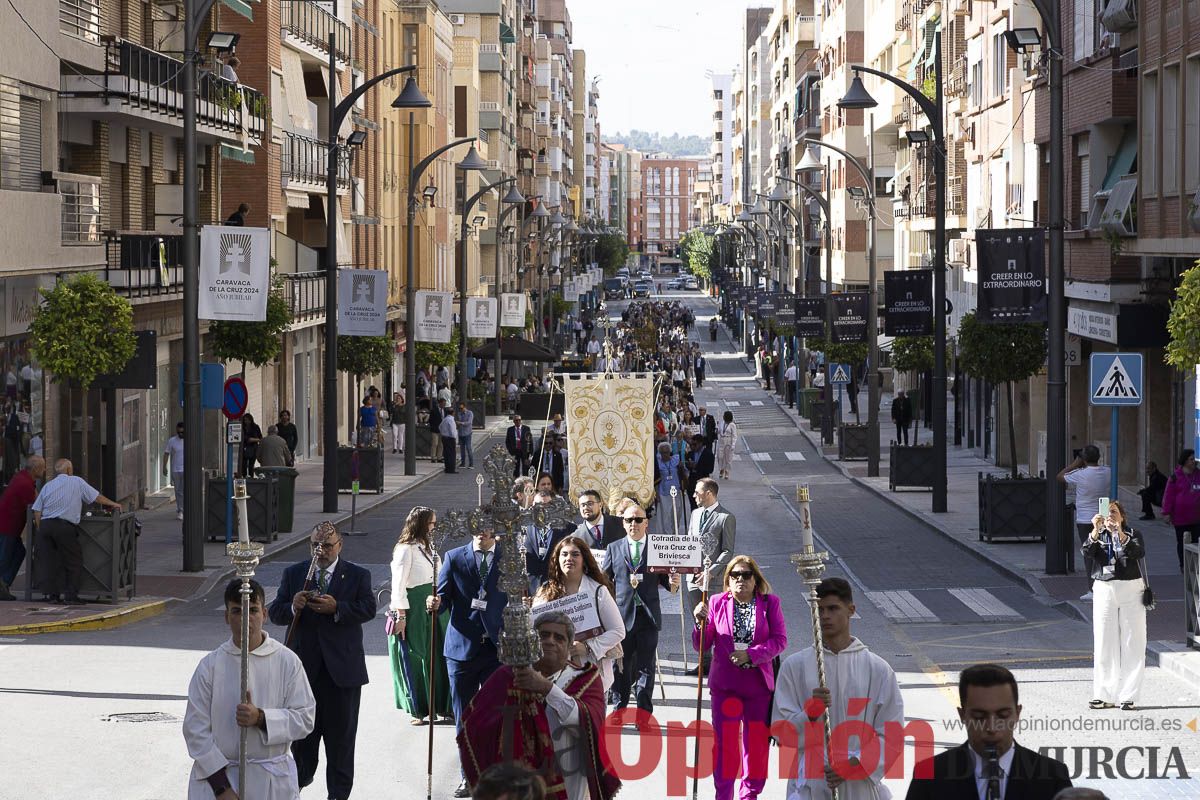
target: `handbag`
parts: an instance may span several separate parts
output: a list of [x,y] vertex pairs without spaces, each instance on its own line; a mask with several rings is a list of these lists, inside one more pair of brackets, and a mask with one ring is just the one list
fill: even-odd
[[398,630],[399,618],[399,612],[395,609],[388,609],[385,615],[384,626],[386,636],[395,636]]
[[1144,558],[1138,560],[1139,567],[1145,586],[1142,596],[1142,603],[1147,611],[1155,610],[1156,604],[1155,598],[1150,583],[1147,570],[1145,565]]

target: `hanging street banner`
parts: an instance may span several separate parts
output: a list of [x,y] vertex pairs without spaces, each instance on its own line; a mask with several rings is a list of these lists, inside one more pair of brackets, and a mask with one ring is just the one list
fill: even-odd
[[1004,229],[976,229],[976,242],[979,286],[977,316],[981,322],[998,323],[1047,322],[1047,302],[1044,251],[1044,231],[1038,228]]
[[885,318],[884,331],[887,336],[924,336],[933,334],[933,271],[928,269],[889,271],[884,273]]
[[776,297],[774,293],[764,291],[759,293],[757,314],[760,319],[765,322],[769,322],[775,318],[777,312]]
[[823,339],[827,336],[825,330],[826,316],[826,301],[824,297],[797,297],[794,302],[795,316],[795,337]]
[[468,297],[466,306],[467,322],[467,336],[474,338],[494,338],[497,334],[498,308],[498,299],[487,297]]
[[503,293],[501,297],[501,315],[500,324],[504,327],[525,328],[526,310],[526,296],[522,293]]
[[416,294],[414,339],[420,342],[449,343],[451,339],[452,315],[452,293],[446,292],[419,290]]
[[858,343],[867,341],[867,324],[868,294],[863,292],[832,294],[833,308],[833,319],[832,342],[837,343]]
[[567,302],[578,302],[580,298],[580,289],[575,278],[568,279],[563,282],[563,299]]
[[386,336],[387,318],[388,273],[382,270],[339,269],[338,274],[338,334],[349,336]]
[[200,319],[228,321],[264,321],[270,284],[270,230],[265,228],[206,225],[201,230],[199,277],[198,315]]
[[795,295],[785,292],[778,295],[776,300],[775,315],[775,319],[778,324],[785,329],[789,329],[794,326],[796,317],[795,310]]

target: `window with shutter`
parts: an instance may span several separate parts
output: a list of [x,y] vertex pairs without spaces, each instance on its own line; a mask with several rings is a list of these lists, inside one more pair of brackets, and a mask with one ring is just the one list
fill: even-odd
[[24,97],[20,97],[20,132],[19,136],[20,162],[18,182],[20,190],[31,191],[40,191],[42,183],[41,175],[42,169],[42,104],[40,100]]

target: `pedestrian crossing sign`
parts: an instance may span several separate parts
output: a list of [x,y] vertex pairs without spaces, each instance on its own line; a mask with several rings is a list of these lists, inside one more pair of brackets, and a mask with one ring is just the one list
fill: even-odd
[[1090,363],[1089,385],[1090,389],[1090,404],[1100,406],[1140,406],[1143,399],[1144,374],[1143,369],[1143,355],[1136,353],[1092,353]]
[[831,371],[830,384],[850,384],[850,365],[843,363],[831,364]]

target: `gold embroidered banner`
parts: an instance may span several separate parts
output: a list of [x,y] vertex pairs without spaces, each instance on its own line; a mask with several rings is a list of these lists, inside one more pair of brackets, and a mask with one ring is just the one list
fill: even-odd
[[653,498],[653,467],[654,381],[651,375],[620,376],[609,374],[563,375],[569,439],[569,484],[575,493],[591,488],[601,493],[610,510],[623,495],[634,495],[645,505]]

